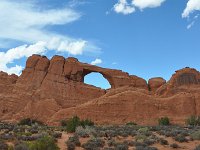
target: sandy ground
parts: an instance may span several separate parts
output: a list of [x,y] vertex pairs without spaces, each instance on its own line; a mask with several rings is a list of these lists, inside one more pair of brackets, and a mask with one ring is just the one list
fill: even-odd
[[[170,143],[171,144],[175,143],[179,145],[180,148],[175,149],[178,150],[194,150],[197,145],[200,145],[200,141],[193,141],[182,143],[176,142],[173,138],[169,137],[161,136],[156,133],[154,133],[156,136],[161,137],[166,140],[168,141],[169,145],[161,145],[158,143],[151,146],[156,147],[160,150],[174,150],[174,149],[170,147]],[[68,139],[69,137],[73,135],[74,134],[69,134],[65,132],[63,132],[62,135],[63,136],[59,139],[58,139],[57,143],[59,148],[61,149],[59,150],[67,150],[66,143],[65,143]],[[134,140],[134,138],[129,136],[130,137],[125,138],[119,137],[116,138],[117,141],[122,141],[126,139],[127,140]],[[80,138],[80,142],[82,143],[86,143],[89,138]],[[80,147],[76,147],[76,150],[84,150],[84,149]],[[129,150],[135,150],[135,148],[134,147],[130,147]]]
[[62,138],[58,139],[57,144],[60,149],[61,150],[66,150],[67,149],[66,146],[65,142],[67,141],[70,136],[70,134],[68,134],[65,132],[63,132],[61,137]]

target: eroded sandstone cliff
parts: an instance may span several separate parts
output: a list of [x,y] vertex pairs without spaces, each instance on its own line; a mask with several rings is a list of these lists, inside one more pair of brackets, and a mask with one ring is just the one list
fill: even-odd
[[[19,77],[0,72],[0,120],[5,121],[15,121],[29,117],[42,121],[49,124],[57,124],[60,120],[68,118],[74,115],[78,115],[82,118],[89,118],[98,123],[114,123],[119,124],[131,121],[143,124],[156,124],[158,117],[167,116],[175,123],[184,123],[186,118],[191,115],[200,115],[200,74],[196,69],[186,68],[177,71],[167,83],[163,78],[153,78],[148,81],[148,84],[144,79],[129,74],[120,70],[108,69],[80,62],[75,58],[70,57],[65,59],[63,56],[55,56],[50,60],[44,56],[34,55],[28,58],[25,69]],[[107,79],[111,86],[111,89],[105,90],[84,83],[84,77],[91,72],[97,72],[101,74]]]

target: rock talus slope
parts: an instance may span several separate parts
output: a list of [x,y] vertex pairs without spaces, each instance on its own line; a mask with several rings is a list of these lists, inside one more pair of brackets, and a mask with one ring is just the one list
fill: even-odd
[[[10,75],[0,71],[0,121],[11,121],[15,122],[23,118],[32,118],[54,125],[58,124],[60,120],[69,118],[72,116],[77,115],[83,118],[90,118],[95,122],[101,124],[123,124],[127,122],[132,121],[142,124],[153,124],[157,123],[157,119],[164,116],[168,116],[173,123],[183,124],[188,116],[195,115],[200,115],[200,74],[197,70],[190,68],[185,68],[178,71],[172,76],[170,80],[166,82],[163,78],[158,77],[150,79],[147,83],[144,79],[127,73],[120,70],[108,69],[80,62],[74,57],[65,58],[61,56],[54,56],[50,61],[46,56],[34,55],[28,58],[25,68],[20,76]],[[90,85],[84,83],[84,76],[93,72],[97,72],[103,75],[105,79],[107,79],[111,86],[111,89],[106,90]]]

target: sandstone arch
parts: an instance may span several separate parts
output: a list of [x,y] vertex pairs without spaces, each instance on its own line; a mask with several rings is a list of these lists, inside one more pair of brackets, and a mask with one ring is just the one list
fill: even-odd
[[[86,70],[88,71],[83,70],[83,81],[85,84],[94,85],[95,87],[99,87],[103,89],[109,89],[113,86],[111,86],[111,81],[108,80],[110,79],[107,79],[105,74],[98,72],[94,71],[90,71]],[[93,80],[91,81],[94,81],[90,83],[86,82],[87,78],[91,78],[91,76]],[[100,81],[106,85],[108,86],[106,87],[102,87],[101,85],[103,84],[100,84]],[[96,82],[97,82],[99,83],[95,85]]]
[[108,82],[110,84],[111,88],[114,88],[115,86],[113,83],[112,78],[108,78],[110,77],[103,72],[100,72],[96,70],[84,69],[83,70],[83,81],[81,82],[84,82],[84,78],[88,75],[92,73],[98,73],[102,75]]
[[92,65],[86,63],[82,63],[78,61],[78,59],[71,57],[70,57],[66,59],[65,63],[64,68],[66,68],[64,72],[65,76],[67,76],[69,80],[72,80],[78,82],[84,82],[84,77],[88,74],[94,72],[96,72],[102,74],[105,79],[107,79],[111,86],[111,88],[116,88],[124,86],[129,86],[129,85],[137,87],[141,87],[146,89],[148,88],[147,84],[145,80],[136,76],[129,75],[129,74],[120,70],[110,69],[100,67]]

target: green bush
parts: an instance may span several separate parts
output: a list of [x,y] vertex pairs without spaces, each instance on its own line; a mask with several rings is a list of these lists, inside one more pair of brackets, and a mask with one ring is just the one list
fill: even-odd
[[61,120],[60,122],[61,126],[64,126],[62,127],[67,126],[67,120]]
[[45,136],[33,142],[29,142],[28,144],[29,150],[59,150],[59,149],[55,142],[54,138],[53,138],[49,136]]
[[28,145],[25,143],[19,143],[16,145],[15,146],[14,150],[29,150]]
[[79,117],[75,116],[71,118],[67,121],[67,132],[71,132],[69,133],[75,132],[76,128],[76,127],[80,126],[80,124],[81,122]]
[[127,125],[131,125],[129,126],[138,125],[134,122],[129,122],[127,123],[125,124]]
[[187,119],[186,120],[186,124],[188,125],[195,126],[199,126],[200,124],[200,116],[193,116],[195,115],[191,116]]
[[161,117],[163,118],[159,118],[158,121],[159,125],[161,125],[165,126],[170,125],[170,121],[168,117]]
[[105,145],[105,141],[99,138],[91,138],[91,139],[87,141],[87,142],[82,145],[83,148],[87,150],[92,150],[100,148],[103,148]]
[[149,128],[147,127],[143,127],[141,128],[137,131],[143,134],[147,133],[148,131],[149,133]]
[[175,149],[179,148],[178,144],[174,143],[169,146],[172,147],[174,149]]
[[115,148],[117,150],[128,150],[128,145],[123,143],[120,143],[116,145]]
[[79,136],[83,138],[89,137],[90,132],[89,134],[88,130],[85,130],[87,129],[82,127],[82,126],[78,126],[80,127],[77,127],[75,133]]
[[175,140],[175,141],[182,143],[185,142],[188,142],[188,138],[187,140],[183,135],[179,135],[174,138]]
[[200,131],[196,131],[196,132],[191,133],[190,137],[194,140],[200,140]]
[[75,136],[69,137],[68,141],[66,142],[68,149],[73,149],[73,146],[75,149],[75,146],[79,146],[77,147],[81,146],[81,144],[79,140],[79,138],[76,134]]
[[45,125],[41,122],[33,119],[27,118],[26,119],[22,119],[18,124],[19,125],[26,125],[31,126],[35,124],[41,125]]
[[137,134],[135,138],[136,142],[141,142],[142,143],[148,139],[148,137],[147,136],[142,134],[138,134],[138,136]]
[[71,118],[67,121],[67,123],[66,128],[67,126],[67,132],[74,133],[72,132],[76,132],[75,131],[78,126],[81,126],[85,128],[87,126],[93,126],[94,124],[91,120],[85,119],[87,120],[80,120],[80,118],[76,116],[75,116]]
[[90,121],[92,120],[87,119],[85,120],[81,120],[80,125],[83,127],[90,126],[94,126],[94,122]]
[[160,144],[163,145],[169,145],[168,141],[164,139],[161,138],[160,140]]

